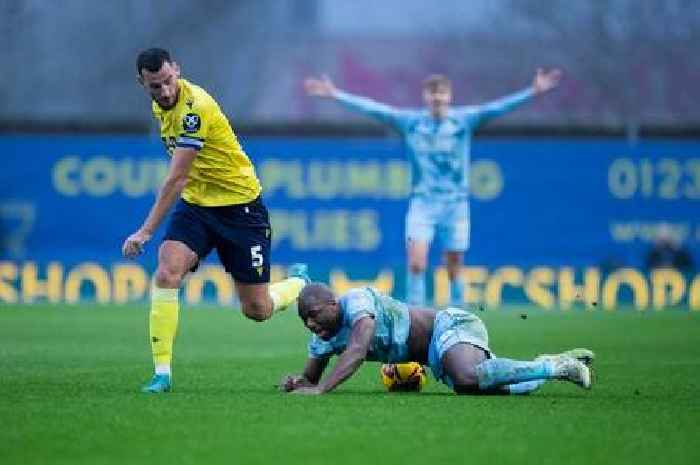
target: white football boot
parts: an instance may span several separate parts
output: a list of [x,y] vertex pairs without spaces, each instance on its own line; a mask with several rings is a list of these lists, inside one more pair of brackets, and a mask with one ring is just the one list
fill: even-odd
[[565,356],[555,356],[546,360],[554,364],[554,374],[557,379],[570,381],[585,389],[591,389],[592,381],[591,369],[582,362],[571,357]]
[[594,352],[588,349],[582,348],[576,348],[557,354],[541,354],[537,356],[535,360],[540,360],[544,359],[548,360],[552,360],[559,357],[567,357],[575,359],[581,362],[587,366],[591,367],[595,358]]

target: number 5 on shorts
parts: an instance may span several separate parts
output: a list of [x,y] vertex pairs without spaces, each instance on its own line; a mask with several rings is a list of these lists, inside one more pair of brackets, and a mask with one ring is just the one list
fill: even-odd
[[250,248],[251,251],[252,267],[257,268],[257,267],[261,267],[263,264],[263,255],[261,254],[261,250],[262,246],[260,245],[255,245]]

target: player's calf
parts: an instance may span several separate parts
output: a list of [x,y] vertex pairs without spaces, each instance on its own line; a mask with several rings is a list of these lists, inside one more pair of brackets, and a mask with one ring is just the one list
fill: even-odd
[[270,299],[264,300],[261,299],[257,300],[253,300],[241,301],[241,311],[249,319],[259,322],[263,322],[271,318],[273,311],[272,303]]
[[482,390],[488,390],[500,386],[515,384],[528,381],[554,379],[570,381],[586,389],[591,389],[591,375],[590,368],[580,361],[566,356],[562,356],[551,359],[541,359],[530,362],[499,358],[489,359],[477,366],[476,370],[479,381],[479,385]]

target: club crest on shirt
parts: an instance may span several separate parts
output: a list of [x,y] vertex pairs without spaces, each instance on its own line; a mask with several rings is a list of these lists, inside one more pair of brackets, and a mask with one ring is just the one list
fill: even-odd
[[198,114],[192,113],[187,113],[183,118],[182,124],[185,131],[189,133],[193,133],[198,131],[201,126],[201,119]]

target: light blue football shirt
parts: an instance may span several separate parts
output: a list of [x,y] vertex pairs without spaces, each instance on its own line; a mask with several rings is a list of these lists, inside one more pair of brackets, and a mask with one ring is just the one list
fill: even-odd
[[408,356],[407,338],[409,334],[410,318],[406,304],[383,294],[371,288],[354,288],[339,298],[339,306],[342,318],[341,326],[338,333],[327,342],[314,334],[308,345],[309,356],[313,358],[324,358],[333,355],[338,355],[345,351],[352,328],[358,320],[369,317],[375,319],[375,329],[367,356],[367,360],[388,363],[406,361]]
[[347,108],[375,118],[395,128],[401,135],[407,150],[412,173],[412,195],[443,200],[462,200],[468,197],[469,187],[468,183],[471,142],[472,133],[480,125],[489,120],[502,115],[531,99],[535,93],[530,87],[518,92],[478,106],[468,106],[452,107],[444,119],[436,120],[427,109],[399,109],[362,97],[343,92],[337,94],[336,99]]

